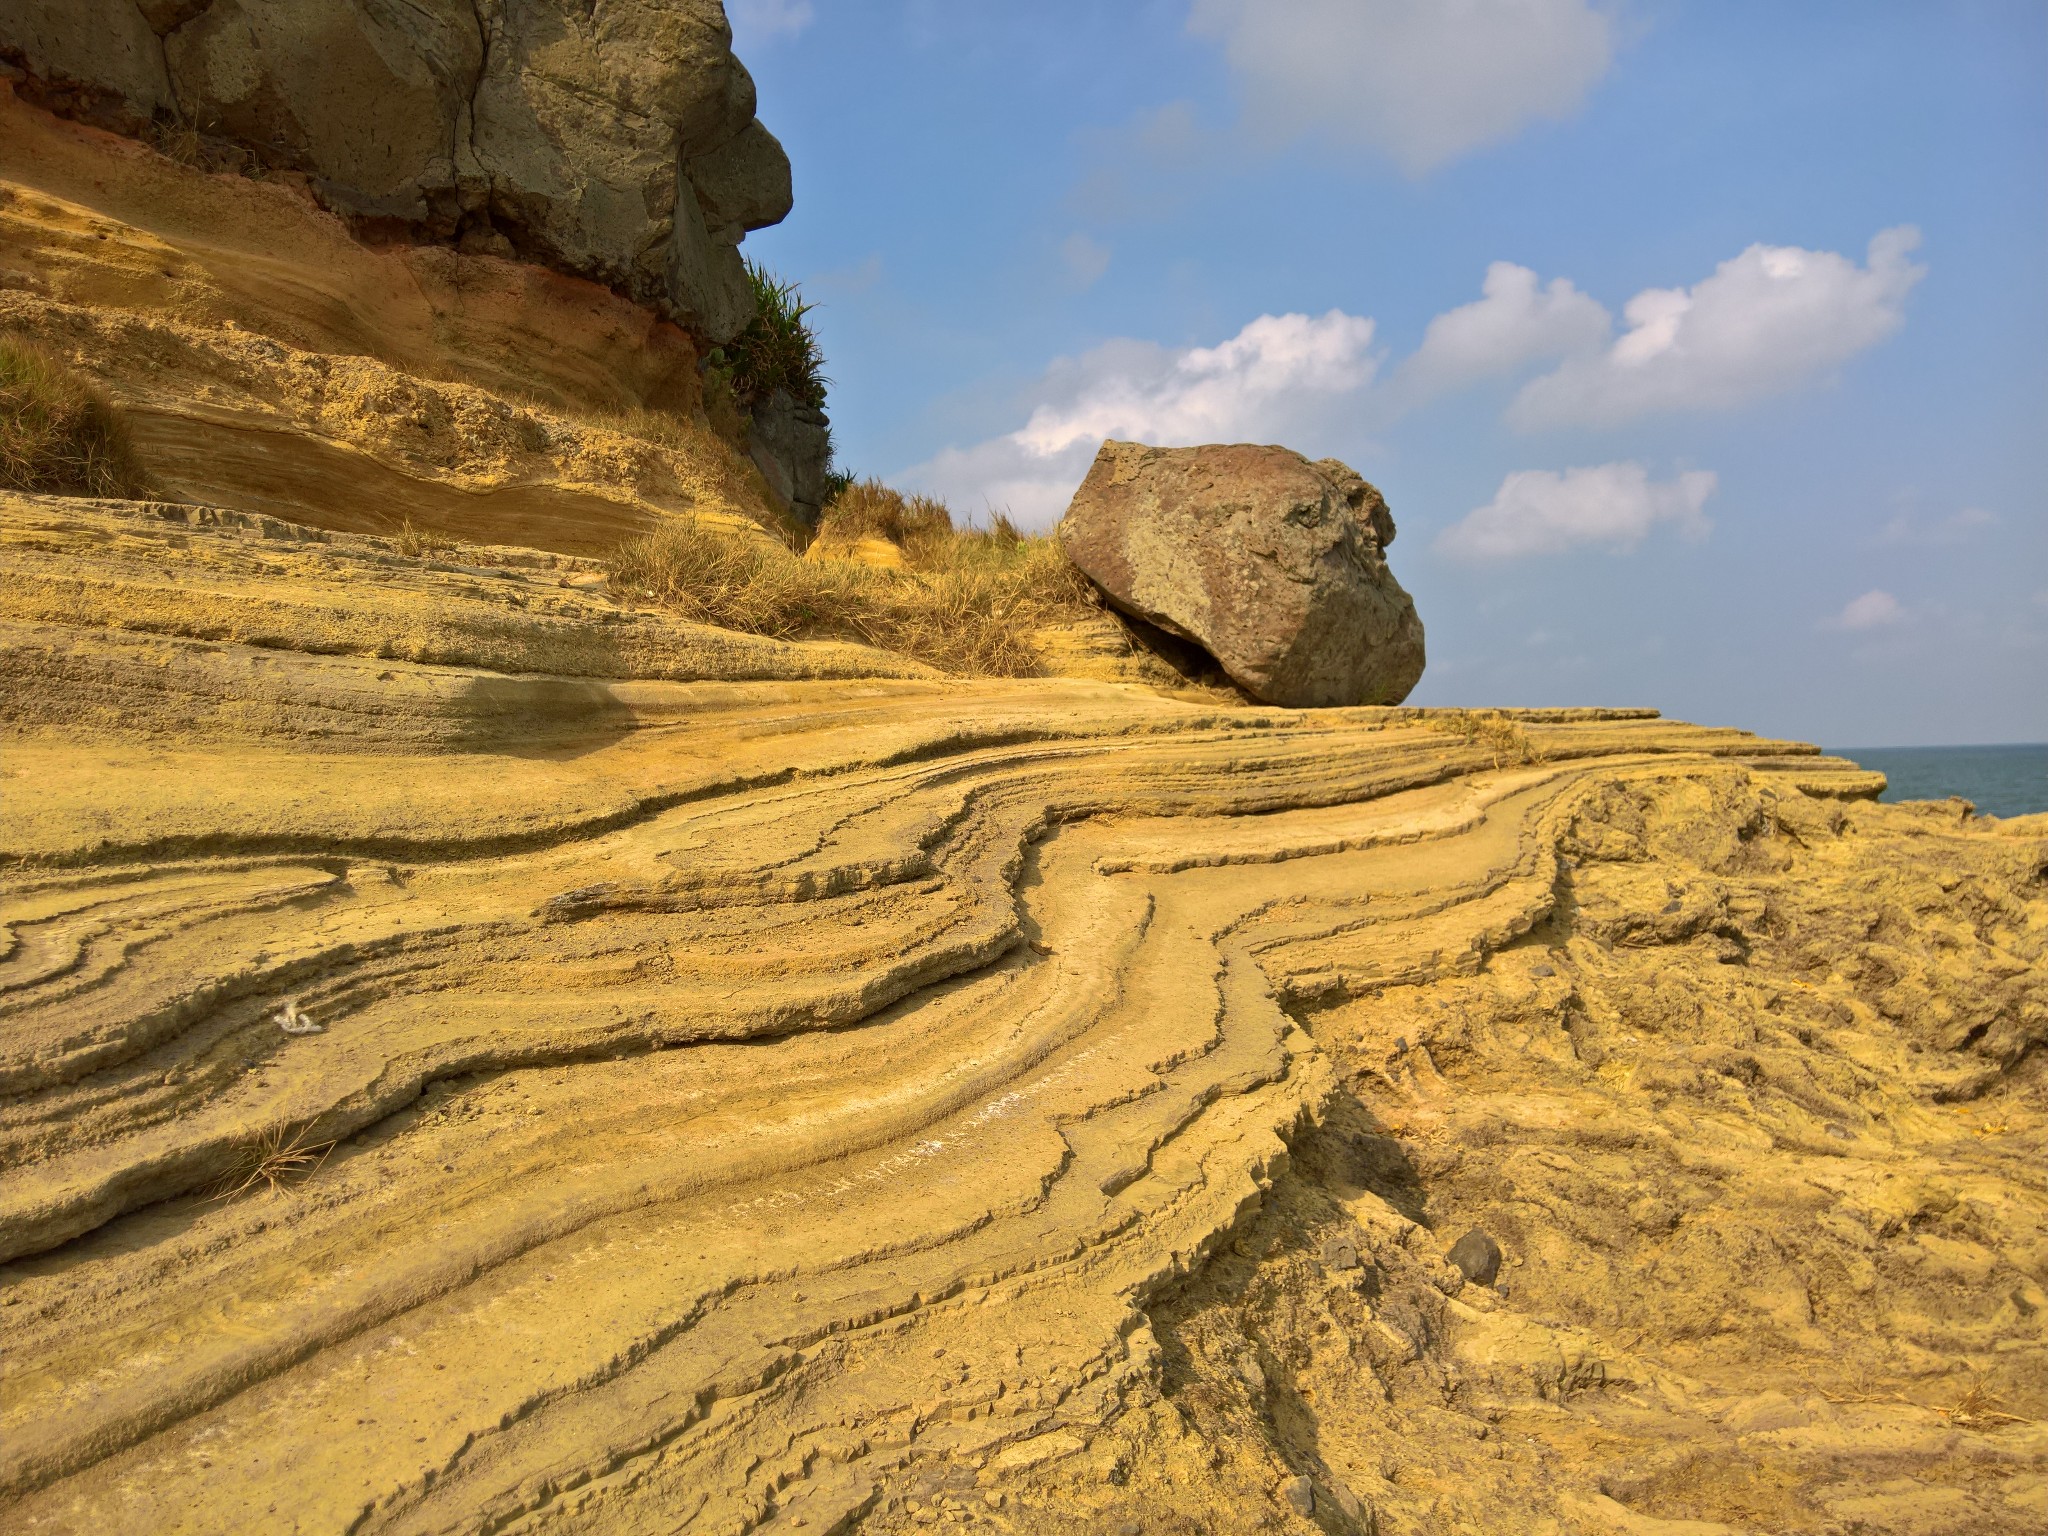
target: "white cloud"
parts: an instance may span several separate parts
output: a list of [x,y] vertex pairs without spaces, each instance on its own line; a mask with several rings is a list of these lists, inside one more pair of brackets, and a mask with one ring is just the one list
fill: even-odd
[[1161,445],[1187,445],[1218,441],[1301,439],[1302,427],[1366,388],[1376,372],[1372,320],[1333,310],[1319,317],[1296,314],[1260,316],[1217,347],[1171,349],[1123,338],[1052,366],[1034,392],[1039,399],[1022,428],[970,447],[948,449],[896,477],[901,482],[942,496],[960,511],[972,516],[986,507],[1007,511],[1025,527],[1044,527],[1059,518],[1103,439],[1113,436]]
[[1109,248],[1081,231],[1070,235],[1060,246],[1060,258],[1072,286],[1079,291],[1089,288],[1103,276],[1110,264],[1112,253]]
[[1608,340],[1612,322],[1606,308],[1561,277],[1542,287],[1534,270],[1499,260],[1488,267],[1480,300],[1442,313],[1430,322],[1420,347],[1400,368],[1401,383],[1414,395],[1425,396],[1517,369],[1529,363],[1600,349]]
[[725,7],[736,37],[742,42],[782,35],[795,36],[807,28],[815,17],[811,0],[728,0]]
[[1997,525],[1999,519],[1986,509],[1966,506],[1941,518],[1928,518],[1901,512],[1889,520],[1878,532],[1875,542],[1886,545],[1947,546],[1964,542],[1979,532]]
[[1701,508],[1717,486],[1717,476],[1710,471],[1687,471],[1668,482],[1653,482],[1642,463],[1620,462],[1556,472],[1537,469],[1507,474],[1491,502],[1475,510],[1437,536],[1435,547],[1453,558],[1478,561],[1554,553],[1582,545],[1600,545],[1623,551],[1634,548],[1656,525],[1667,523],[1688,538],[1704,537],[1710,525]]
[[1902,323],[1904,298],[1927,270],[1907,258],[1919,242],[1918,230],[1902,225],[1872,238],[1864,267],[1838,253],[1754,244],[1691,289],[1650,289],[1637,294],[1624,309],[1629,328],[1607,348],[1567,357],[1557,369],[1525,384],[1510,408],[1509,421],[1521,428],[1611,424],[1662,411],[1732,408],[1784,391],[1889,336]]
[[1612,24],[1585,0],[1193,0],[1189,30],[1219,40],[1241,86],[1250,127],[1269,139],[1282,140],[1309,133],[1381,151],[1406,173],[1416,177],[1476,148],[1508,138],[1533,119],[1561,119],[1575,112],[1612,62]]
[[1849,601],[1839,613],[1822,622],[1823,628],[1855,632],[1889,627],[1902,621],[1906,616],[1906,609],[1891,593],[1880,589],[1873,589]]
[[[1200,443],[1231,432],[1284,421],[1295,398],[1349,392],[1370,382],[1377,364],[1370,352],[1375,322],[1334,309],[1319,317],[1295,314],[1260,316],[1219,346],[1168,351],[1139,343],[1112,343],[1091,353],[1070,370],[1069,400],[1039,404],[1017,438],[1038,451],[1050,452],[1083,439],[1098,443],[1107,436],[1131,437],[1165,445]],[[1158,359],[1152,368],[1137,362],[1148,351]]]

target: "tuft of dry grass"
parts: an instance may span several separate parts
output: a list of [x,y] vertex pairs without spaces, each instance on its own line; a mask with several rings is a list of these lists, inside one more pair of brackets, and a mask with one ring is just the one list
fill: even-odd
[[884,538],[901,549],[907,569],[929,575],[984,573],[1016,580],[1031,600],[1067,617],[1101,606],[1093,587],[1069,563],[1050,536],[1029,536],[1020,532],[1006,514],[996,513],[987,528],[957,529],[947,504],[933,497],[902,494],[872,479],[850,482],[821,513],[816,538],[824,546],[850,545],[864,537]]
[[2027,1425],[2037,1421],[2004,1411],[1990,1398],[1983,1383],[1979,1381],[1973,1384],[1954,1405],[1936,1410],[1954,1426],[1969,1429],[1979,1429],[2002,1424]]
[[[915,570],[944,566],[961,534],[956,533],[950,511],[942,501],[922,495],[907,496],[871,478],[851,482],[833,498],[820,515],[817,537],[823,544],[848,543],[869,537],[885,539],[902,550],[906,564]],[[1002,521],[1014,542],[1015,530]]]
[[1466,744],[1488,751],[1496,768],[1542,762],[1545,756],[1520,723],[1511,719],[1498,710],[1439,710],[1428,713],[1424,722],[1435,729],[1460,738]]
[[402,522],[393,539],[400,553],[409,557],[420,557],[453,552],[458,546],[458,541],[451,537],[416,525],[408,515]]
[[811,560],[695,525],[677,525],[627,543],[611,563],[611,585],[622,594],[645,596],[689,619],[776,638],[855,640],[911,656],[944,671],[968,675],[1033,677],[1043,670],[1029,636],[1036,628],[1095,612],[1088,588],[1050,539],[1024,537],[1003,519],[989,530],[956,530],[944,505],[865,482],[848,488],[821,519],[819,538],[889,537],[905,550],[906,570],[884,570],[840,560]]
[[121,417],[107,396],[46,349],[14,338],[0,338],[0,486],[20,490],[100,497],[135,497],[144,494],[146,484]]
[[337,1144],[332,1141],[308,1145],[306,1139],[311,1130],[310,1124],[288,1139],[282,1127],[274,1127],[256,1138],[243,1153],[236,1166],[215,1187],[210,1198],[216,1201],[230,1201],[261,1188],[275,1196],[293,1183],[312,1176]]
[[749,517],[792,549],[801,549],[810,536],[810,530],[788,517],[779,507],[759,467],[739,446],[745,427],[735,416],[729,430],[721,431],[716,421],[696,419],[676,412],[643,408],[581,417],[584,424],[644,442],[676,455],[702,473],[714,495],[738,512]]
[[1894,1405],[1926,1409],[1935,1413],[1957,1428],[1983,1430],[2000,1425],[2029,1425],[2039,1421],[2004,1411],[1990,1398],[1983,1382],[1979,1380],[1971,1385],[1956,1403],[1946,1406],[1920,1403],[1898,1392],[1878,1393],[1867,1391],[1837,1392],[1822,1388],[1812,1388],[1828,1403],[1838,1405]]

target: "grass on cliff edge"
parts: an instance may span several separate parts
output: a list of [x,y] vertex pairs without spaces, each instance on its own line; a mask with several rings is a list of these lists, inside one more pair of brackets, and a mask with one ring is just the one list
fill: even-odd
[[710,355],[711,371],[722,376],[740,406],[749,411],[769,400],[778,390],[787,392],[798,404],[823,410],[830,381],[825,375],[822,350],[807,317],[815,306],[802,299],[797,284],[779,278],[750,259],[743,261],[755,308],[754,316],[735,339]]
[[0,337],[0,486],[18,490],[101,497],[134,497],[144,493],[144,479],[118,412],[106,395],[45,349],[16,339]]
[[821,516],[817,539],[828,548],[866,536],[886,537],[903,549],[905,569],[883,569],[838,559],[810,559],[760,542],[734,539],[707,528],[680,524],[628,542],[611,561],[611,584],[621,595],[648,597],[686,619],[777,638],[853,640],[904,654],[950,673],[986,676],[1034,676],[1043,672],[1031,631],[1097,612],[1091,592],[1049,537],[1025,537],[1000,516],[988,530],[956,530],[944,505],[928,498],[906,498],[872,480],[850,485]]
[[584,423],[646,442],[676,455],[701,475],[712,496],[758,524],[786,544],[800,545],[811,531],[778,505],[761,471],[741,446],[745,429],[735,426],[729,432],[674,412],[644,408],[585,415]]

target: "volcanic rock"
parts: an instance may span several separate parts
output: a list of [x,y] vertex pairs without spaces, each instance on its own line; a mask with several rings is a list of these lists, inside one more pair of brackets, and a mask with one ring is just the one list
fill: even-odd
[[747,432],[750,455],[780,503],[790,508],[793,515],[806,525],[815,528],[829,495],[828,477],[831,457],[831,441],[826,413],[797,400],[788,390],[778,388],[751,410]]
[[1379,491],[1334,458],[1313,462],[1284,447],[1249,445],[1160,448],[1113,440],[1105,442],[1058,529],[1068,558],[1122,611],[1203,647],[1238,685],[1263,702],[1290,707],[1399,703],[1420,679],[1425,663],[1423,628],[1410,597],[1388,570],[1383,548],[1394,538],[1394,522]]

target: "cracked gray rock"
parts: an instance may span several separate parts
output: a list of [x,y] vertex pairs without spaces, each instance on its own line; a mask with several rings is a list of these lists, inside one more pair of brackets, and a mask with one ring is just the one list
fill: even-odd
[[1334,458],[1313,462],[1285,447],[1242,444],[1168,448],[1106,441],[1057,530],[1063,550],[1117,609],[1204,648],[1238,686],[1262,702],[1285,707],[1398,704],[1425,670],[1424,632],[1410,596],[1391,575],[1384,553],[1396,530],[1379,491]]

